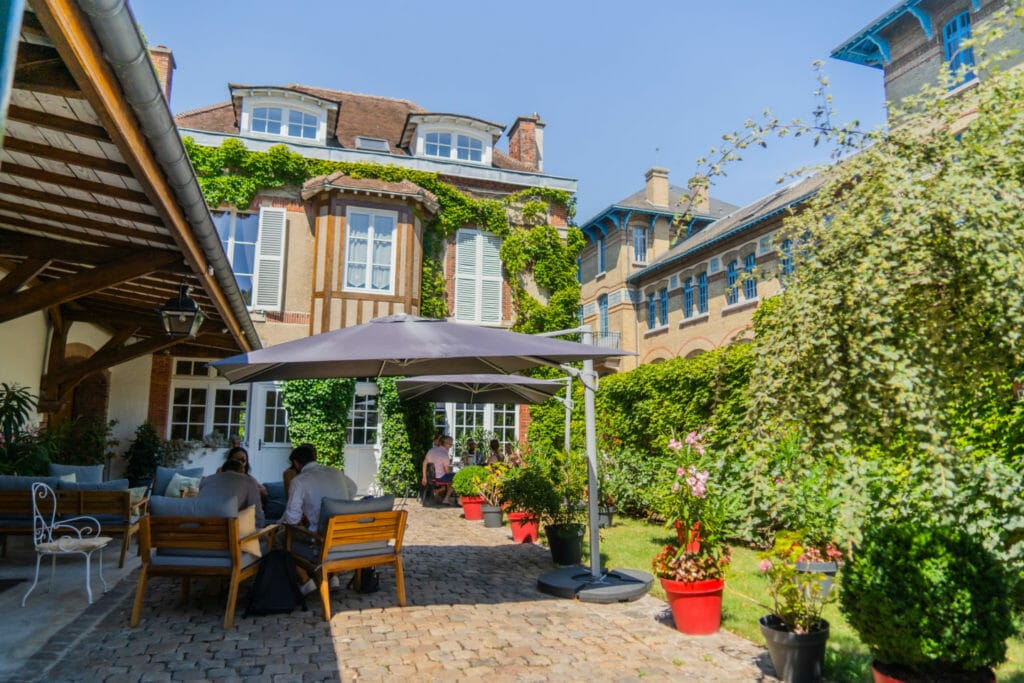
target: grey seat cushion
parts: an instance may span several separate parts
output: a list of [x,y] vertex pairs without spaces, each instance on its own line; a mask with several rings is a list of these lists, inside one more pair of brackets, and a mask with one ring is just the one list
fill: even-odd
[[152,496],[149,501],[149,511],[154,517],[167,516],[190,517],[217,517],[236,518],[238,514],[238,503],[236,497],[222,498],[180,498],[161,496]]
[[[151,564],[155,567],[214,567],[231,568],[230,558],[225,554],[213,555],[193,553],[182,548],[173,552],[167,551],[156,554],[152,559]],[[248,567],[261,559],[251,554],[241,552],[242,568]],[[217,551],[205,551],[209,553]]]
[[357,501],[333,498],[322,498],[318,529],[322,531],[326,529],[328,519],[333,516],[377,512],[392,511],[394,504],[394,495],[388,495],[372,498],[368,497]]
[[30,490],[33,483],[38,482],[45,483],[52,489],[57,490],[61,482],[58,477],[26,476],[11,475],[0,475],[0,491],[5,490]]
[[[375,541],[341,546],[336,550],[328,551],[327,561],[349,559],[382,555],[395,555],[394,547],[383,541]],[[300,556],[311,564],[316,564],[319,560],[320,550],[318,545],[311,545],[303,539],[292,542],[291,551],[295,554]]]
[[61,490],[81,491],[99,491],[122,490],[128,490],[128,479],[117,479],[104,482],[83,482],[79,481],[73,482],[61,482],[60,487]]
[[76,482],[80,484],[88,484],[99,483],[103,481],[104,465],[86,465],[82,466],[53,463],[49,463],[48,470],[49,477],[60,477],[70,474],[74,474],[76,478]]
[[203,467],[183,468],[176,469],[158,466],[154,478],[152,493],[156,496],[164,496],[168,486],[176,473],[186,477],[202,477],[204,473]]

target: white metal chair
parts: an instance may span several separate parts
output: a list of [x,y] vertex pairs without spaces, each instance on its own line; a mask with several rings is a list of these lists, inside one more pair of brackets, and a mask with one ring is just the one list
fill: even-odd
[[22,608],[38,583],[40,564],[43,556],[51,556],[52,563],[50,583],[52,587],[57,555],[83,555],[85,560],[86,587],[89,604],[92,604],[91,577],[91,555],[99,550],[99,574],[105,592],[109,589],[103,575],[103,565],[102,550],[114,539],[100,535],[100,523],[92,516],[82,516],[59,518],[58,495],[46,484],[37,482],[32,484],[33,524],[33,538],[36,555],[35,579],[22,601]]

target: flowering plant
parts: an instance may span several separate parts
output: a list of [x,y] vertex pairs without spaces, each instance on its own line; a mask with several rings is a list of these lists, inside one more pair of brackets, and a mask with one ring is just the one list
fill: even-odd
[[730,560],[730,552],[724,541],[732,531],[738,508],[735,494],[723,490],[712,474],[704,438],[700,432],[690,432],[682,443],[673,437],[668,443],[671,456],[666,463],[659,481],[658,512],[666,521],[666,526],[677,530],[678,546],[666,545],[652,563],[654,573],[661,578],[683,581],[694,581],[722,578]]
[[479,484],[479,493],[485,500],[487,505],[499,507],[503,501],[502,485],[509,468],[505,463],[498,462],[486,466],[486,475]]
[[773,602],[773,612],[782,622],[788,630],[797,633],[809,633],[820,624],[824,607],[835,599],[835,593],[831,593],[826,586],[826,575],[820,572],[797,571],[797,562],[838,561],[843,556],[833,545],[823,556],[817,549],[783,538],[777,541],[772,551],[762,556],[759,568],[768,583],[768,589]]

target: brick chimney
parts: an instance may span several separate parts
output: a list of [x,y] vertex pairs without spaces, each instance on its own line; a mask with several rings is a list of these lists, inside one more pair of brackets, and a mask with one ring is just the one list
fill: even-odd
[[158,79],[168,105],[170,102],[173,72],[176,67],[172,51],[164,45],[158,45],[149,49],[150,57],[156,71]]
[[518,117],[508,133],[509,141],[509,157],[529,164],[538,172],[543,171],[543,130],[546,124],[540,120],[539,114],[535,113],[531,116],[522,116]]
[[645,197],[647,201],[656,206],[663,207],[668,207],[669,203],[669,169],[658,167],[652,167],[645,174],[646,183],[645,192]]
[[690,191],[691,202],[690,211],[694,212],[709,213],[710,209],[709,198],[709,181],[707,177],[699,175],[690,178],[688,182],[688,187]]

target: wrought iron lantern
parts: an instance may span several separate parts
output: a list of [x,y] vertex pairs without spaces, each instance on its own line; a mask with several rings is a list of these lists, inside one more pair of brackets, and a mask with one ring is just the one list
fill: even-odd
[[162,306],[157,309],[161,316],[166,334],[173,337],[195,337],[205,318],[197,303],[189,295],[190,286],[181,284],[178,295],[167,300]]

